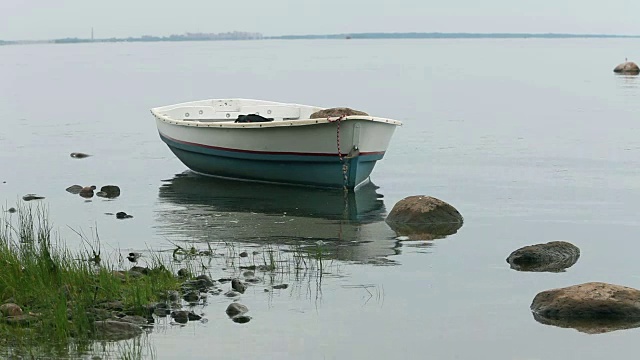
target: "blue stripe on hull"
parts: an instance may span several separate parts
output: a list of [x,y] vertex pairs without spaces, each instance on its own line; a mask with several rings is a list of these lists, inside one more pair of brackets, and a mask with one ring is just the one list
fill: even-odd
[[[345,185],[343,173],[343,164],[337,156],[295,155],[287,155],[251,153],[246,155],[236,152],[209,148],[175,141],[160,134],[161,139],[165,142],[180,161],[193,171],[207,175],[261,181],[328,187],[341,187]],[[375,165],[376,161],[382,158],[384,154],[367,154],[344,160],[348,166],[346,187],[352,188],[367,180]]]

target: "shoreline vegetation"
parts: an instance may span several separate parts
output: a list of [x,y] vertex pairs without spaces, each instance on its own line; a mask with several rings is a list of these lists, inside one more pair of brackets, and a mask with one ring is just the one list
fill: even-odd
[[[63,239],[58,238],[48,220],[48,211],[43,203],[19,205],[0,219],[0,356],[24,356],[36,358],[43,355],[59,358],[74,358],[83,354],[109,353],[117,358],[138,359],[154,351],[143,334],[152,332],[155,324],[160,322],[183,326],[192,321],[208,322],[206,318],[194,312],[197,307],[207,306],[207,297],[219,295],[229,299],[229,308],[220,307],[234,323],[248,323],[252,317],[244,314],[250,309],[235,301],[250,286],[264,287],[266,293],[282,291],[290,286],[283,281],[299,281],[303,279],[316,283],[318,296],[323,275],[336,270],[320,246],[305,248],[298,246],[276,247],[267,243],[257,251],[240,251],[234,243],[208,244],[205,250],[198,250],[190,243],[185,247],[172,243],[173,251],[149,250],[144,253],[131,253],[125,258],[120,254],[102,254],[98,230],[89,238],[83,233],[74,231],[82,240],[77,250],[70,250]],[[210,270],[223,271],[222,278],[213,281],[208,274]],[[143,259],[146,267],[138,266],[138,261]]]
[[8,41],[0,40],[0,45],[43,44],[104,43],[129,42],[168,42],[191,41],[268,40],[302,40],[331,39],[529,39],[556,39],[579,38],[640,38],[640,35],[600,34],[539,33],[464,33],[420,32],[394,32],[390,33],[382,32],[360,33],[320,34],[265,36],[260,33],[235,31],[222,33],[195,33],[175,34],[167,36],[160,36],[144,35],[139,37],[113,38],[64,38],[45,40],[28,40]]

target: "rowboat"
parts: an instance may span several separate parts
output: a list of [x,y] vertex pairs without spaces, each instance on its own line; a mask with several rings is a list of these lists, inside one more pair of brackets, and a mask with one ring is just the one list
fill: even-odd
[[322,187],[355,189],[368,182],[376,162],[383,158],[396,127],[402,125],[400,121],[380,117],[376,117],[349,109],[341,115],[330,109],[320,107],[269,101],[236,98],[232,99],[210,99],[152,108],[151,112],[155,118],[160,137],[180,161],[192,171],[203,175],[251,181],[302,185]]

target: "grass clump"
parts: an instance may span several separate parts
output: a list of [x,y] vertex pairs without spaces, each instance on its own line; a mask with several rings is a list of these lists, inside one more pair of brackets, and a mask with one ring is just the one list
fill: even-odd
[[100,259],[99,242],[88,251],[71,252],[59,242],[53,242],[52,229],[47,219],[47,212],[44,207],[21,206],[15,214],[0,220],[0,304],[15,303],[21,307],[23,315],[15,316],[0,315],[0,345],[7,347],[18,347],[48,344],[59,350],[82,347],[82,342],[87,344],[96,336],[94,322],[126,315],[150,316],[148,304],[160,300],[162,292],[179,289],[180,280],[161,263],[159,257],[153,260],[153,266],[137,271],[119,271]]

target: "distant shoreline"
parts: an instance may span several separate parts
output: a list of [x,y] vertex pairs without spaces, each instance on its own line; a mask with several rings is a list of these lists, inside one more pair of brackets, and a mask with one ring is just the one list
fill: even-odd
[[309,35],[292,35],[264,36],[259,33],[231,32],[217,34],[187,33],[183,35],[172,35],[164,37],[152,36],[147,35],[139,37],[93,39],[89,38],[67,38],[44,40],[0,41],[0,45],[41,44],[104,43],[129,42],[168,42],[191,41],[230,41],[253,40],[308,40],[331,39],[577,39],[582,38],[586,39],[599,38],[640,38],[640,35],[589,34],[538,33],[465,33],[417,32],[391,33],[378,32],[374,33],[315,34]]

